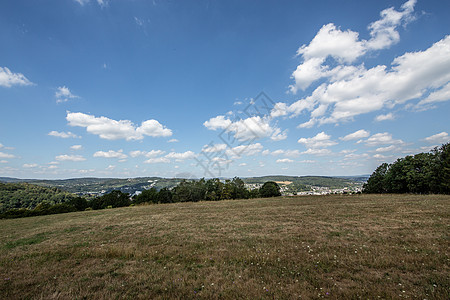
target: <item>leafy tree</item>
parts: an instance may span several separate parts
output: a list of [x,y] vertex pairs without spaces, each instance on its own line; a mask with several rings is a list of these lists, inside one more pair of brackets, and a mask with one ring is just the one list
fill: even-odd
[[267,181],[269,182],[265,182],[259,191],[261,197],[272,197],[281,196],[280,188],[278,184],[277,183],[272,181]]
[[385,193],[387,190],[385,184],[385,178],[390,164],[384,163],[378,167],[377,168],[372,174],[368,180],[363,186],[364,191],[367,193]]
[[142,191],[142,193],[134,197],[134,203],[136,203],[137,204],[146,202],[151,203],[157,203],[158,201],[157,196],[158,198],[158,192],[155,187],[150,188],[150,189]]
[[172,199],[173,196],[171,191],[167,188],[164,188],[160,190],[157,197],[158,203],[171,203],[173,202]]

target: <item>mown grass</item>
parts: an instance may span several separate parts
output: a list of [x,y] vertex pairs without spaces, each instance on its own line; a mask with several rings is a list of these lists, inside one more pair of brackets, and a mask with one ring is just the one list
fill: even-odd
[[320,298],[341,299],[376,298],[449,299],[449,211],[450,196],[386,195],[361,195],[356,196],[286,197],[263,199],[139,206],[98,211],[92,211],[9,220],[0,220],[0,299],[7,299],[169,299],[203,298],[208,299],[269,299]]

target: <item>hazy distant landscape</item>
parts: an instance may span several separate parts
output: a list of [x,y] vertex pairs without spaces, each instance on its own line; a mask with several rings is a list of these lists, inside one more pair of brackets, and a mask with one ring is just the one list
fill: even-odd
[[13,0],[0,3],[0,299],[446,299],[450,299],[450,0],[367,0],[363,1],[309,0],[197,0],[193,1],[139,0]]

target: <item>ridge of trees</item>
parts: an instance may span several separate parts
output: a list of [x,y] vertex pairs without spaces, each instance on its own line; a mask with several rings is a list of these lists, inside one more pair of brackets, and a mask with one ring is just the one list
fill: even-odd
[[[42,200],[38,205],[21,207],[16,204],[12,209],[6,209],[0,212],[0,218],[14,218],[63,213],[77,211],[122,207],[143,203],[169,203],[182,202],[215,201],[233,199],[244,199],[262,197],[273,197],[281,195],[279,186],[276,182],[270,181],[266,182],[258,189],[248,190],[245,186],[244,181],[238,177],[234,177],[233,179],[223,182],[217,178],[206,180],[203,178],[199,180],[182,180],[174,189],[163,188],[159,191],[153,188],[144,191],[140,194],[135,196],[131,199],[129,194],[116,190],[88,201],[84,198],[65,193],[71,196],[63,199],[65,201],[52,202],[47,199]],[[9,184],[0,185],[1,190],[10,192],[19,187],[25,185],[26,189],[48,191],[49,189],[22,183],[18,184]],[[22,199],[20,203],[28,203],[26,199]],[[26,193],[21,195],[26,198]],[[54,189],[55,193],[60,191]]]
[[393,164],[384,163],[377,167],[363,187],[363,193],[408,193],[427,194],[431,193],[436,194],[450,194],[450,143],[446,143],[439,147],[434,148],[431,152],[412,155],[397,159]]

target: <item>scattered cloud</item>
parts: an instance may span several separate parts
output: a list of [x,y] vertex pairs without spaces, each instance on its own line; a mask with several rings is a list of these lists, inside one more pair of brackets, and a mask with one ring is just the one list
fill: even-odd
[[93,157],[95,157],[111,158],[126,159],[128,156],[125,154],[124,154],[122,149],[117,151],[112,150],[106,151],[108,152],[102,151],[98,151],[93,154]]
[[195,157],[196,156],[194,152],[190,151],[187,151],[182,153],[172,152],[169,153],[164,157],[170,159],[175,159],[178,161],[189,159],[191,159]]
[[371,133],[365,130],[362,129],[357,131],[340,138],[340,140],[347,141],[353,140],[357,140],[368,137],[370,134]]
[[202,123],[205,127],[211,130],[223,129],[228,133],[233,133],[234,137],[240,141],[246,141],[270,137],[272,140],[277,141],[283,140],[287,138],[287,130],[283,131],[276,127],[270,125],[271,118],[267,117],[254,116],[243,119],[237,119],[232,121],[224,116],[220,115]]
[[303,144],[308,148],[324,148],[332,146],[337,144],[337,142],[330,140],[331,136],[328,135],[324,132],[320,132],[315,136],[311,138],[300,138],[297,142]]
[[379,115],[375,117],[375,121],[380,122],[380,121],[393,120],[395,119],[394,115],[391,113],[387,113],[389,114]]
[[450,101],[450,83],[447,83],[446,85],[439,89],[429,94],[429,96],[422,100],[418,103],[418,107],[422,107],[426,105],[438,102]]
[[68,87],[64,86],[60,87],[58,87],[55,93],[56,103],[60,103],[67,102],[72,99],[78,98],[80,97],[73,94],[72,93]]
[[[309,44],[302,45],[296,53],[303,61],[291,75],[295,82],[289,87],[293,94],[300,90],[305,90],[320,79],[320,84],[308,95],[290,105],[278,103],[272,113],[273,117],[288,115],[294,117],[309,111],[310,118],[297,127],[302,128],[310,128],[316,125],[327,124],[336,124],[353,120],[356,116],[404,104],[409,101],[419,101],[418,108],[437,102],[450,100],[450,88],[450,36],[446,36],[425,50],[405,53],[395,58],[390,66],[378,65],[368,69],[360,62],[360,58],[370,52],[388,48],[401,40],[397,29],[415,19],[414,12],[415,0],[409,0],[403,4],[399,10],[390,7],[380,12],[380,19],[368,25],[370,40],[360,40],[359,33],[349,30],[342,30],[332,23],[323,26]],[[391,120],[395,118],[392,113],[376,116],[376,121]]]
[[74,151],[82,150],[83,146],[82,148],[82,145],[74,145],[69,148],[72,150],[76,150]]
[[243,156],[252,156],[257,154],[261,152],[264,147],[259,143],[253,143],[255,144],[243,145],[237,146],[232,148],[228,148],[225,152],[226,155],[234,159],[239,158]]
[[7,87],[11,87],[15,85],[23,86],[27,86],[32,85],[34,84],[28,80],[23,74],[19,73],[13,73],[6,67],[0,67],[0,86]]
[[146,163],[150,164],[157,163],[170,163],[170,159],[163,157],[160,157],[156,158],[151,158],[143,162]]
[[225,150],[229,147],[225,144],[208,144],[210,145],[206,145],[202,148],[202,152],[209,153],[211,153],[220,152]]
[[38,167],[38,164],[34,163],[29,164],[25,163],[24,165],[23,163],[23,168],[34,168]]
[[84,161],[87,159],[80,155],[70,155],[64,154],[66,155],[60,155],[55,157],[55,160],[60,161],[68,161],[79,162]]
[[174,139],[176,138],[172,139],[171,139],[166,142],[171,143],[179,142],[178,139]]
[[385,133],[378,133],[373,135],[365,141],[365,142],[367,146],[375,146],[389,144],[393,145],[394,144],[404,144],[403,140],[397,139],[399,140],[393,139],[391,134],[387,132],[383,132]]
[[442,132],[425,138],[424,140],[429,143],[439,144],[443,144],[449,142],[450,140],[449,134],[446,132]]
[[207,129],[211,130],[224,129],[231,125],[232,122],[224,116],[223,115],[219,115],[219,116],[211,118],[210,120],[204,122],[203,124]]
[[302,154],[315,155],[319,156],[323,156],[328,155],[332,153],[329,149],[318,149],[310,148],[303,152],[302,153]]
[[7,153],[1,152],[0,153],[0,158],[9,158],[7,159],[11,158],[15,158],[15,155]]
[[276,163],[290,163],[294,162],[293,160],[286,158],[282,159],[278,159],[277,158]]
[[141,123],[141,126],[137,126],[128,120],[113,120],[103,116],[99,117],[82,113],[74,113],[68,112],[66,118],[70,126],[86,127],[87,132],[97,135],[102,139],[113,140],[124,139],[128,141],[133,140],[142,140],[144,136],[159,137],[166,137],[172,135],[172,131],[161,124],[156,120],[148,120]]
[[50,136],[52,136],[62,138],[82,138],[71,132],[64,132],[52,131],[47,134]]

